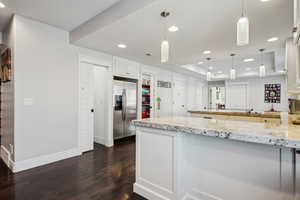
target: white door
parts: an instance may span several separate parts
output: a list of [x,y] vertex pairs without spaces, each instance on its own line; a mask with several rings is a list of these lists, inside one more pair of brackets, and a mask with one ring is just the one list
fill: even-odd
[[107,95],[108,82],[108,78],[107,67],[95,66],[94,69],[94,141],[97,143],[105,145],[106,143],[106,132],[108,124],[108,119],[109,118],[105,117],[107,112],[108,113],[107,101],[108,93]]
[[228,85],[226,93],[227,91],[226,97],[227,101],[225,102],[228,102],[226,107],[229,109],[244,110],[248,109],[247,89],[247,85],[245,84],[234,84],[232,85]]
[[85,63],[80,63],[79,83],[80,87],[79,96],[79,145],[81,152],[84,152],[88,151],[93,150],[94,146],[93,144],[94,128],[94,65]]
[[181,116],[185,115],[187,111],[185,105],[186,107],[186,84],[185,80],[176,80],[174,81],[173,94],[173,115],[176,116]]

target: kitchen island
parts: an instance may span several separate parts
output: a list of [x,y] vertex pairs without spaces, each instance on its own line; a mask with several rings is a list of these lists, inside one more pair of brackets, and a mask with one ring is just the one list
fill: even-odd
[[136,182],[133,187],[135,192],[149,199],[192,200],[273,200],[296,199],[298,190],[297,177],[297,150],[300,146],[300,127],[295,125],[274,123],[264,123],[209,119],[190,117],[170,117],[133,121],[137,135],[136,170]]

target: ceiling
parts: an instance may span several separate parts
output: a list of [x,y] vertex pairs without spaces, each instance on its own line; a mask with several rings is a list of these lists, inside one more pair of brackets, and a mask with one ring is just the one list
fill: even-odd
[[[262,2],[258,0],[247,0],[247,15],[250,21],[250,44],[242,47],[236,46],[236,23],[241,14],[241,0],[187,0],[183,1],[163,0],[93,0],[86,1],[76,0],[1,0],[7,7],[0,10],[0,31],[2,31],[14,13],[55,26],[70,32],[71,42],[77,45],[131,59],[145,64],[163,67],[193,75],[195,70],[201,75],[207,71],[206,57],[212,57],[213,73],[217,75],[219,71],[226,73],[231,69],[230,53],[236,53],[236,63],[238,73],[243,73],[248,68],[255,70],[258,64],[257,49],[264,48],[270,53],[269,71],[280,70],[283,66],[284,55],[282,51],[286,39],[291,36],[293,13],[293,1],[288,0],[272,0],[268,2]],[[163,37],[165,31],[171,46],[170,62],[164,64],[160,64],[160,43]],[[166,10],[171,13],[164,25],[160,17],[160,12]],[[173,25],[179,26],[179,31],[172,33],[166,31],[166,27]],[[249,63],[244,63],[243,58],[254,57],[256,61]],[[270,44],[266,39],[277,36],[279,40]],[[127,44],[127,49],[121,49],[116,46],[121,43]],[[210,55],[202,55],[203,50],[213,51]],[[192,72],[182,67],[184,65],[194,69]],[[204,61],[203,65],[198,65],[198,61]],[[152,56],[145,56],[148,52]]]
[[47,24],[52,25],[65,30],[70,31],[113,5],[120,1],[120,0],[59,0],[0,0],[6,5],[6,9],[1,9],[0,16],[0,31],[2,31],[5,27],[14,13],[43,22]]
[[[195,64],[201,61],[205,61],[206,56],[201,53],[205,50],[210,50],[213,52],[209,55],[213,60],[223,62],[217,65],[225,71],[229,64],[226,60],[230,59],[230,53],[237,53],[237,59],[256,56],[259,48],[266,48],[266,52],[272,52],[284,48],[285,39],[292,36],[293,2],[285,0],[272,0],[268,2],[262,2],[259,0],[247,0],[247,12],[250,22],[250,45],[239,47],[236,44],[236,23],[241,14],[241,1],[237,0],[228,0],[224,1],[216,0],[187,0],[183,1],[165,0],[159,0],[109,25],[99,29],[74,42],[78,45],[135,60],[146,64],[165,67],[180,68],[180,65]],[[169,63],[162,65],[160,62],[160,43],[163,37],[164,28],[159,15],[162,10],[168,10],[171,14],[167,21],[167,26],[175,25],[179,27],[179,31],[174,33],[167,33],[171,48],[171,57]],[[267,39],[275,36],[280,39],[272,43],[267,42]],[[127,45],[127,49],[121,49],[116,46],[121,42]],[[146,56],[145,53],[151,53],[153,56]],[[258,65],[254,62],[248,65]]]

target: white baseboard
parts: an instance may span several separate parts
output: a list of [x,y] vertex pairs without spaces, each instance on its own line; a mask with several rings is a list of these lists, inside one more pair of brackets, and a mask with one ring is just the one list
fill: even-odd
[[12,170],[13,170],[14,163],[13,162],[11,159],[11,155],[9,151],[3,146],[5,145],[1,145],[0,156],[4,162],[7,166],[9,168]]
[[103,138],[98,137],[94,137],[94,142],[102,145],[105,145],[105,139]]
[[134,192],[148,199],[153,200],[172,200],[170,199],[165,197],[151,190],[136,183],[134,183],[134,189],[133,187]]
[[81,153],[78,148],[74,148],[69,150],[52,154],[48,155],[45,155],[41,156],[26,160],[20,161],[15,162],[12,170],[14,173],[37,167],[55,162],[69,158],[81,155]]

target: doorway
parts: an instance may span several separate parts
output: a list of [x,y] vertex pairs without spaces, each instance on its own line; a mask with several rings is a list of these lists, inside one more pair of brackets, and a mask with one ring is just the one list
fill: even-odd
[[90,63],[86,62],[80,62],[79,77],[79,143],[79,147],[81,152],[85,152],[90,151],[94,149],[94,142],[104,145],[109,146],[109,118],[110,120],[109,111],[109,95],[110,97],[109,88],[109,81],[110,73],[108,67]]
[[209,109],[225,109],[225,86],[212,86],[210,87],[209,88]]

